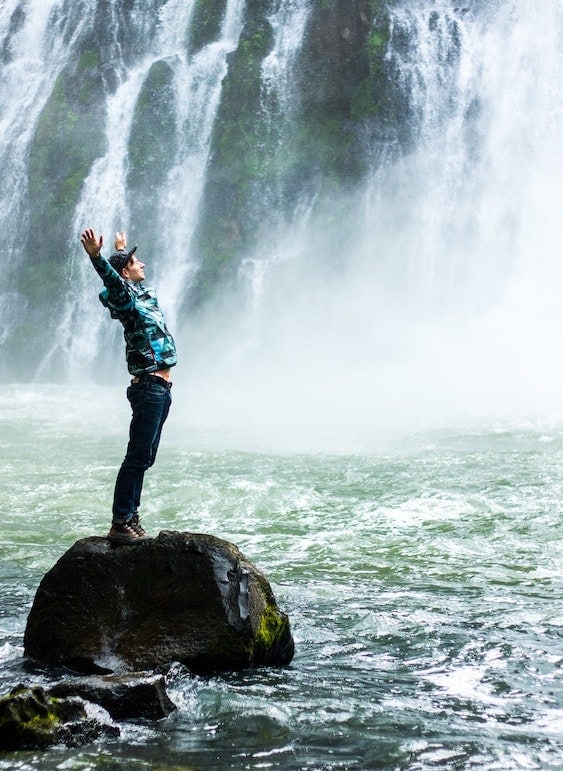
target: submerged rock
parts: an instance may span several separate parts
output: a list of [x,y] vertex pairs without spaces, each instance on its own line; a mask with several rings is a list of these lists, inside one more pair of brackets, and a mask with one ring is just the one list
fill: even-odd
[[93,537],[80,540],[66,552],[44,577],[38,589],[27,622],[24,639],[24,654],[42,664],[68,667],[79,672],[96,673],[152,669],[178,661],[193,671],[229,670],[264,664],[276,665],[289,663],[293,657],[294,645],[287,615],[279,610],[267,579],[233,544],[209,535],[163,531],[157,537],[131,545],[112,546],[105,538]]
[[101,706],[116,720],[123,719],[142,718],[158,720],[166,717],[177,708],[167,695],[163,675],[132,674],[111,675],[69,679],[61,682],[49,689],[49,694],[56,697],[78,697]]
[[32,687],[18,686],[7,695],[0,698],[0,751],[43,748],[56,744],[63,744],[74,747],[83,745],[102,737],[114,737],[119,735],[119,728],[110,722],[104,710],[97,708],[93,711],[92,707],[79,698],[56,698],[48,694],[40,686]]

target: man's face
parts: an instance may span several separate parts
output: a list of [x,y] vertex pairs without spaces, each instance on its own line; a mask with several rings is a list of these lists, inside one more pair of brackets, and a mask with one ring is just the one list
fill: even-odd
[[144,269],[145,267],[144,263],[140,262],[134,254],[130,259],[126,267],[122,271],[123,276],[128,280],[134,283],[139,283],[145,279]]

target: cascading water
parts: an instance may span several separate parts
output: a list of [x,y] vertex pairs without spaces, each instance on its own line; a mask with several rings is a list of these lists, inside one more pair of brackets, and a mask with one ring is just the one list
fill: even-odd
[[92,23],[92,14],[80,3],[62,10],[65,4],[60,0],[34,1],[25,6],[18,0],[9,0],[0,7],[0,74],[2,85],[0,96],[0,178],[2,182],[0,196],[0,231],[1,235],[0,258],[3,275],[3,287],[0,293],[0,343],[6,343],[16,320],[27,312],[26,302],[18,287],[17,270],[23,257],[22,251],[28,219],[26,162],[30,144],[40,113],[69,52],[73,48],[83,29]]
[[[293,75],[298,64],[297,59],[303,40],[304,33],[311,10],[307,0],[294,0],[290,2],[279,2],[270,20],[274,33],[274,42],[272,50],[262,63],[261,72],[261,117],[265,125],[265,140],[274,158],[291,152],[293,125],[293,110],[297,97]],[[260,340],[260,328],[264,299],[264,284],[271,269],[280,260],[286,261],[292,254],[287,242],[287,224],[284,220],[283,190],[281,185],[270,192],[270,207],[280,212],[276,230],[280,230],[284,241],[283,246],[272,248],[272,232],[268,236],[269,246],[263,246],[243,259],[240,270],[241,282],[246,290],[247,302],[245,312],[246,325],[241,331],[241,342],[234,347],[235,352],[252,350]],[[293,202],[292,228],[301,234],[309,219],[300,209],[304,206],[310,215],[313,202],[306,196],[301,203],[297,200]]]
[[260,307],[252,339],[252,356],[246,350],[228,383],[249,396],[244,420],[252,413],[251,403],[264,406],[259,421],[273,413],[298,433],[300,425],[322,430],[336,420],[335,435],[347,423],[360,433],[385,423],[411,425],[416,418],[550,410],[560,413],[560,368],[555,355],[562,320],[556,288],[562,275],[558,263],[557,212],[561,198],[561,98],[563,5],[508,2],[459,4],[425,1],[395,4],[390,13],[391,33],[385,59],[408,104],[406,151],[390,136],[385,144],[366,136],[365,152],[373,161],[368,183],[341,209],[353,217],[338,217],[342,199],[335,195],[333,215],[346,237],[345,243],[328,243],[311,213],[287,227],[277,241],[265,240],[257,251],[262,257],[253,308]]
[[402,262],[409,306],[430,323],[428,340],[422,342],[425,355],[436,361],[448,388],[461,392],[460,406],[471,405],[470,409],[538,409],[538,399],[549,396],[543,407],[561,409],[557,393],[543,382],[547,374],[559,381],[560,369],[551,356],[561,318],[553,298],[545,308],[546,290],[552,279],[558,245],[553,225],[562,191],[560,175],[553,170],[561,165],[562,149],[560,141],[563,9],[561,2],[543,6],[533,3],[512,2],[487,4],[475,3],[464,9],[445,3],[398,6],[394,17],[395,31],[402,41],[402,51],[390,47],[412,102],[416,142],[413,153],[391,169],[387,181],[395,192],[383,197],[387,227],[368,231],[375,242],[381,242],[393,261],[390,271],[396,273],[397,259]]
[[[412,291],[434,306],[450,306],[458,311],[461,302],[471,313],[489,307],[507,287],[519,262],[530,223],[529,210],[541,188],[546,185],[544,162],[562,151],[552,143],[560,112],[557,90],[560,86],[561,58],[558,43],[561,32],[561,6],[555,3],[546,8],[517,1],[453,9],[448,3],[404,5],[395,9],[390,55],[410,101],[416,140],[415,151],[391,172],[399,194],[392,197],[387,213],[400,212],[393,220],[397,232],[402,231],[408,237],[400,242]],[[559,186],[552,176],[552,193],[556,199]],[[545,227],[552,212],[545,211]],[[541,38],[544,43],[540,51],[536,42]],[[386,248],[396,253],[392,241]]]
[[[498,375],[500,353],[511,383],[517,375],[518,351],[525,350],[539,367],[557,341],[549,314],[559,318],[555,286],[560,276],[557,261],[557,203],[560,198],[561,41],[562,5],[557,0],[544,7],[515,0],[460,5],[446,0],[421,0],[388,5],[389,36],[383,58],[402,112],[402,137],[365,123],[362,150],[369,172],[364,182],[329,194],[320,168],[305,184],[270,181],[267,190],[251,192],[274,214],[247,253],[240,255],[239,286],[209,308],[185,342],[194,390],[224,401],[224,383],[246,403],[245,414],[256,402],[273,411],[294,391],[302,405],[297,423],[309,412],[345,412],[353,401],[362,415],[378,392],[383,413],[389,396],[399,411],[416,401],[411,384],[414,379],[425,411],[423,392],[460,393],[460,405],[484,377],[490,388],[492,362],[500,401],[506,385]],[[199,266],[191,245],[201,212],[210,144],[230,52],[237,48],[245,5],[243,0],[226,2],[220,31],[202,46],[190,48],[195,3],[171,0],[150,6],[110,4],[111,16],[101,18],[97,2],[12,3],[3,4],[0,19],[2,47],[2,262],[5,272],[2,305],[2,338],[8,342],[14,324],[33,309],[19,284],[18,266],[26,263],[25,236],[29,218],[26,161],[39,116],[63,68],[78,57],[89,26],[106,29],[103,63],[104,97],[96,116],[106,147],[84,177],[67,244],[49,244],[65,265],[59,283],[62,302],[35,374],[40,379],[62,371],[89,378],[110,357],[119,356],[119,330],[100,313],[96,281],[78,246],[77,235],[87,223],[104,232],[107,244],[116,228],[128,228],[133,239],[141,232],[143,254],[181,344],[186,321],[181,313],[186,293]],[[273,169],[292,153],[302,84],[300,55],[313,5],[305,0],[270,4],[272,47],[261,65],[261,107],[255,122],[263,124],[262,155]],[[143,89],[160,63],[167,78],[169,122],[154,131],[166,131],[169,156],[161,159],[158,181],[135,182],[130,152],[137,107],[147,98]],[[297,406],[289,397],[287,412]]]

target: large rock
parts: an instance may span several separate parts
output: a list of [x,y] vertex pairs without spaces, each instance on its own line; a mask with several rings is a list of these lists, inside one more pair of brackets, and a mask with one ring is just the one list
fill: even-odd
[[193,671],[240,669],[252,665],[288,664],[293,657],[294,647],[287,615],[279,610],[267,579],[232,543],[208,535],[163,531],[157,537],[133,545],[113,546],[105,538],[93,537],[81,540],[68,550],[44,577],[38,589],[28,618],[24,639],[24,654],[40,663],[55,666],[65,666],[80,672],[94,673],[152,669],[178,661]]

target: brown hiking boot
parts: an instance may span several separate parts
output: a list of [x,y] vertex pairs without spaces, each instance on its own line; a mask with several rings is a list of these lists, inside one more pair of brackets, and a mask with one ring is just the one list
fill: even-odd
[[134,529],[137,534],[142,537],[146,536],[146,532],[142,526],[139,520],[139,516],[135,514],[127,524]]
[[145,535],[145,531],[137,524],[136,528],[131,521],[123,524],[113,523],[107,537],[110,542],[114,544],[131,544],[149,538]]

